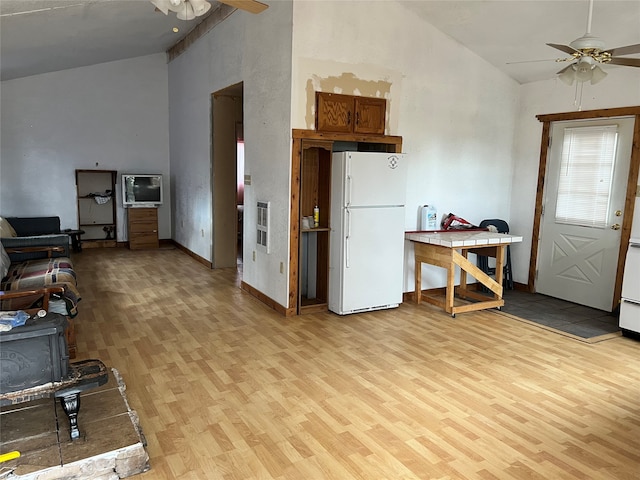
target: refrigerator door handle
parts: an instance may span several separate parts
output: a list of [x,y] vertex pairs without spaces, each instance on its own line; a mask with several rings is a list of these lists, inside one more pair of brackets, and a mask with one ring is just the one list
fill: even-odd
[[345,268],[350,268],[350,238],[351,216],[350,209],[346,208],[345,211],[345,224],[344,228],[345,236]]
[[347,206],[351,205],[352,201],[352,178],[349,174],[346,178],[346,206]]

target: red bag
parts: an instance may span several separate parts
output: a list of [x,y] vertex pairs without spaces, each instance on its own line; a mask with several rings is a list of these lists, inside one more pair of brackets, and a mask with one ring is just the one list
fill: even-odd
[[441,223],[442,230],[459,230],[473,228],[479,228],[466,220],[453,214],[454,213],[450,213],[443,216]]

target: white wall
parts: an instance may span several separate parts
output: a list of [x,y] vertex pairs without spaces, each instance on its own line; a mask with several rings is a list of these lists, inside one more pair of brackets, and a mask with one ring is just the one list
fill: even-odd
[[[245,186],[243,281],[284,306],[288,304],[289,213],[291,146],[290,133],[291,73],[291,1],[272,2],[267,10],[257,16],[238,10],[200,39],[183,54],[169,64],[169,98],[172,189],[174,193],[174,239],[201,257],[211,261],[212,246],[211,176],[211,93],[244,81],[245,174],[251,175],[251,185]],[[267,254],[256,251],[256,201],[271,201],[271,253]],[[280,262],[286,267],[280,274]]]
[[[490,217],[506,218],[526,242],[513,248],[515,281],[526,282],[539,154],[541,126],[534,115],[574,110],[572,89],[554,80],[521,86],[395,2],[277,1],[259,16],[237,11],[167,66],[161,54],[1,82],[0,215],[60,215],[63,228],[77,226],[74,169],[95,168],[132,172],[157,172],[172,176],[164,207],[160,208],[160,238],[171,238],[171,205],[174,211],[174,239],[200,256],[211,260],[211,145],[210,93],[244,81],[246,172],[253,180],[245,191],[245,239],[243,280],[283,305],[288,304],[289,213],[291,146],[291,128],[313,128],[312,92],[331,78],[336,89],[346,77],[350,86],[379,82],[390,86],[379,93],[388,99],[387,134],[403,136],[405,152],[411,155],[405,229],[416,229],[419,204],[434,203],[440,215],[451,211],[475,223]],[[640,105],[640,69],[608,67],[609,75],[600,85],[584,87],[583,109]],[[253,230],[256,200],[272,202],[272,249],[269,255],[256,251]],[[444,275],[438,268],[424,268],[423,289],[444,285]],[[407,243],[405,290],[413,290],[412,247]],[[126,239],[123,210],[119,209],[119,240]]]
[[[101,169],[140,173],[163,173],[168,181],[169,165],[167,75],[167,67],[164,53],[1,82],[0,214],[4,216],[61,216],[61,228],[76,228],[78,223],[75,181],[75,169]],[[166,190],[165,205],[159,209],[160,238],[171,238],[170,209],[170,193]],[[118,190],[118,240],[126,240],[126,219]]]
[[[392,83],[390,90],[384,95],[388,101],[387,134],[403,136],[403,151],[410,155],[410,167],[407,186],[405,229],[417,230],[419,205],[428,203],[437,206],[439,216],[452,212],[476,224],[485,218],[510,218],[513,134],[518,107],[518,84],[396,2],[294,2],[294,40],[292,98],[292,123],[294,128],[310,128],[309,103],[313,98],[307,90],[329,83],[337,85],[336,92],[359,82],[366,88],[368,82]],[[446,282],[444,270],[425,266],[423,272],[423,289],[443,286]],[[405,291],[413,291],[413,247],[406,241]],[[327,82],[331,77],[339,79]]]
[[[514,281],[527,284],[530,259],[532,231],[533,224],[542,130],[542,123],[537,120],[536,115],[553,113],[577,111],[578,107],[574,104],[575,94],[575,86],[571,87],[556,79],[522,85],[520,89],[521,105],[516,125],[513,160],[513,188],[510,202],[512,206],[510,221],[511,232],[523,235],[524,239],[523,243],[512,246],[512,260],[514,275]],[[606,66],[608,75],[604,80],[595,85],[588,84],[583,87],[581,110],[588,110],[640,105],[640,69],[625,67]]]

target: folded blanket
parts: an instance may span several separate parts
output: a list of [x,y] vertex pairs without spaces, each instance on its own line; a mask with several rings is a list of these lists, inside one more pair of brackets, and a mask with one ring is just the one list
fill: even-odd
[[[61,299],[65,302],[68,316],[73,317],[77,314],[77,304],[81,298],[76,286],[76,275],[70,259],[65,257],[33,260],[22,262],[12,263],[6,276],[0,285],[0,289],[7,291],[22,289],[34,289],[51,286],[61,286],[64,290]],[[37,296],[30,296],[21,298],[2,301],[2,310],[13,310],[37,307],[41,305],[41,298]]]

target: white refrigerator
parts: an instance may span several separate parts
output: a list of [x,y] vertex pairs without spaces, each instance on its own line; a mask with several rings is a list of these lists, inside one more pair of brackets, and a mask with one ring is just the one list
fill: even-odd
[[328,307],[330,311],[342,315],[366,311],[397,307],[402,302],[403,284],[405,205],[407,173],[407,159],[404,154],[357,152],[339,152],[332,155],[331,190],[331,217]]
[[622,297],[620,306],[619,327],[625,332],[633,332],[640,335],[640,196],[635,201],[634,211],[630,241],[625,264],[622,287]]

